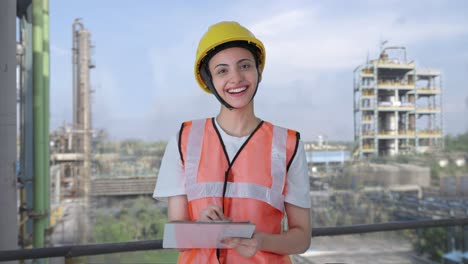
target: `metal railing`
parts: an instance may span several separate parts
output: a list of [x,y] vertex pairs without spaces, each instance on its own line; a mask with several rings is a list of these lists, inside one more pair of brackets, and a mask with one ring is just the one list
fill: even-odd
[[[26,249],[14,250],[6,250],[0,251],[0,262],[5,261],[62,257],[69,258],[96,255],[136,251],[157,250],[163,249],[163,240],[148,240],[146,241],[140,241],[111,243],[63,246],[47,248]],[[312,237],[345,235],[404,230],[409,229],[416,229],[437,227],[460,226],[468,226],[468,218],[454,218],[450,219],[428,220],[388,222],[386,223],[333,227],[312,228]]]

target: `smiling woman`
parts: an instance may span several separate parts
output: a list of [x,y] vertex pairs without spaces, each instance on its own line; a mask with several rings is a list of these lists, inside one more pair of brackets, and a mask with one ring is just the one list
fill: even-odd
[[[163,159],[154,194],[155,198],[168,197],[169,220],[211,221],[226,220],[251,222],[256,225],[255,235],[251,239],[227,238],[222,241],[229,249],[197,249],[183,250],[179,256],[179,263],[292,263],[288,255],[302,253],[308,249],[311,237],[309,182],[304,147],[298,132],[277,126],[258,118],[254,112],[254,98],[258,89],[265,63],[265,49],[263,43],[247,29],[236,22],[220,22],[210,27],[200,41],[195,62],[195,77],[203,91],[214,94],[221,104],[220,112],[216,117],[184,122],[178,134],[169,142]],[[283,229],[282,225],[285,215],[287,219],[287,228]]]
[[236,47],[223,50],[219,52],[211,59],[209,64],[210,72],[214,72],[212,79],[215,92],[221,97],[223,101],[232,108],[239,109],[251,104],[253,106],[253,97],[257,89],[259,75],[257,71],[253,54],[243,48],[234,48]]
[[[191,249],[181,253],[179,262],[217,263],[288,262],[287,255],[302,252],[309,242],[310,220],[314,228],[308,260],[318,263],[338,262],[357,263],[381,262],[390,263],[407,263],[429,254],[437,264],[465,250],[461,241],[468,239],[468,222],[456,220],[468,215],[468,89],[463,88],[468,82],[468,0],[438,1],[268,1],[168,1],[100,1],[0,0],[0,47],[0,131],[0,172],[5,168],[12,184],[0,184],[0,201],[8,203],[0,218],[0,248],[37,247],[16,252],[19,257],[56,251],[66,257],[92,253],[83,246],[67,245],[72,242],[126,242],[109,246],[113,252],[159,248],[161,243],[127,240],[160,239],[167,209],[155,215],[156,209],[169,205],[170,219],[190,221],[249,221],[256,225],[255,237],[243,240],[229,239],[223,241],[230,249]],[[97,67],[87,74],[90,63],[81,59],[79,71],[90,77],[89,81],[77,81],[73,61],[77,59],[72,25],[75,18],[81,18],[93,41],[79,54],[91,56]],[[147,176],[159,176],[154,197],[167,199],[169,203],[142,202],[137,208],[123,200],[142,193],[153,192],[156,178]],[[155,263],[159,260],[127,254],[114,255],[109,260],[82,262]],[[383,232],[370,237],[360,232],[384,230],[396,221],[412,221],[406,234]],[[455,220],[456,229],[420,230],[426,227],[425,219]],[[222,22],[208,28],[208,23],[220,18],[244,20],[249,29],[233,22]],[[80,129],[74,119],[80,120],[85,116],[92,125],[87,129]],[[175,263],[180,250],[173,250],[168,259],[159,259],[163,263]],[[38,34],[40,16],[51,27]],[[95,245],[93,252],[109,253],[107,245]],[[91,93],[73,92],[74,82]],[[128,213],[119,213],[107,203],[117,204]],[[84,134],[89,135],[85,156],[82,146]],[[51,97],[41,95],[43,91],[49,81]],[[50,232],[45,232],[48,211],[51,215]],[[351,237],[320,237],[326,234],[347,234]],[[50,12],[38,10],[48,1]],[[33,41],[50,33],[49,41]],[[19,52],[21,65],[14,61],[15,52]],[[167,254],[165,249],[147,255]],[[39,249],[45,242],[53,248]],[[47,148],[31,147],[35,142]],[[110,212],[106,217],[94,212]],[[51,145],[46,144],[49,130]],[[90,107],[79,107],[86,101]]]

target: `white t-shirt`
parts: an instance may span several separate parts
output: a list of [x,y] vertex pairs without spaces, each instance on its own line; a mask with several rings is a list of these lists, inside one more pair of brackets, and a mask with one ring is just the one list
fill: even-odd
[[[153,195],[154,198],[159,199],[179,195],[185,195],[186,191],[184,186],[185,180],[183,166],[178,148],[177,136],[173,136],[168,143],[163,157],[158,176],[157,181]],[[300,139],[297,152],[289,168],[287,178],[287,188],[285,196],[285,202],[304,208],[310,208],[311,204],[309,194],[309,183],[308,170],[305,152],[303,143]],[[218,124],[215,118],[215,124],[219,131],[230,161],[234,158],[237,152],[249,136],[239,137],[228,135]]]

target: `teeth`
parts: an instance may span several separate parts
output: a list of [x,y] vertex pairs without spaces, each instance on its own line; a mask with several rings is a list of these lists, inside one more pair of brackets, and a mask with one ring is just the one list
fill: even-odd
[[242,88],[229,89],[228,92],[231,93],[238,93],[243,91],[246,90],[246,87],[240,87]]

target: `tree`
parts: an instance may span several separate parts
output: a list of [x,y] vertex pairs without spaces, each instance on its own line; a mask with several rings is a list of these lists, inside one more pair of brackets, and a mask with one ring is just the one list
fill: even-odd
[[[142,197],[135,200],[122,202],[118,208],[110,208],[106,210],[100,210],[96,215],[96,219],[93,231],[93,237],[96,243],[109,243],[124,242],[142,240],[162,240],[164,225],[167,221],[167,212],[165,208],[156,206],[153,199],[146,197]],[[145,251],[132,253],[104,255],[95,257],[92,262],[115,263],[176,263],[178,252],[173,250],[167,251],[168,250],[160,251]]]

